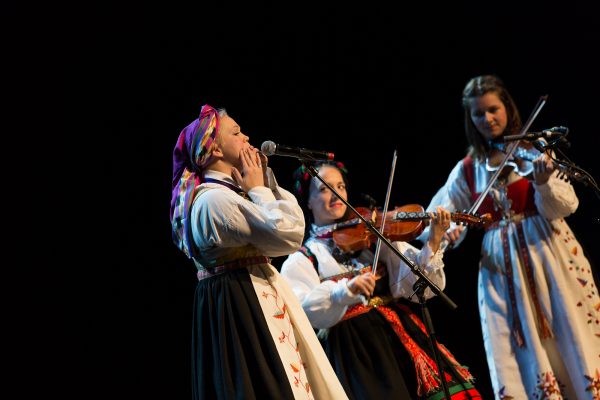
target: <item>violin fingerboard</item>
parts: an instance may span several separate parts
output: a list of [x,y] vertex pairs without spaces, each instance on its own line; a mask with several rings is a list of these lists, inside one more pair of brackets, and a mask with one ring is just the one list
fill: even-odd
[[395,214],[393,218],[394,220],[413,221],[420,221],[426,219],[430,219],[430,215],[428,213],[422,212],[408,212],[400,211]]

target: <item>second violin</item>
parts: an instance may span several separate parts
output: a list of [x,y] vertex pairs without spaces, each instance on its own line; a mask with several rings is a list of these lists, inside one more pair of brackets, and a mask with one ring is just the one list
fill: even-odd
[[[431,216],[420,204],[406,204],[385,213],[385,221],[383,235],[391,241],[411,241],[421,234]],[[368,248],[377,238],[358,217],[350,220],[338,223],[333,233],[333,239],[337,247],[346,252],[352,252]],[[453,222],[480,227],[485,225],[491,221],[491,216],[487,214],[480,216],[459,212],[455,212],[450,215]],[[361,207],[356,207],[357,211],[366,219],[378,229],[380,229],[383,216],[383,211]]]
[[[528,178],[532,178],[534,169],[533,162],[538,157],[543,154],[540,149],[544,150],[544,144],[541,142],[529,142],[521,141],[518,145],[509,159],[505,164],[503,168],[514,170],[521,176]],[[507,151],[507,146],[503,143],[498,143],[494,142],[486,160],[486,170],[493,172],[498,170],[502,164],[503,159],[506,155]],[[546,154],[549,154],[556,168],[565,176],[578,181],[582,180],[582,174],[576,167],[560,161],[555,158],[549,150],[545,150]]]

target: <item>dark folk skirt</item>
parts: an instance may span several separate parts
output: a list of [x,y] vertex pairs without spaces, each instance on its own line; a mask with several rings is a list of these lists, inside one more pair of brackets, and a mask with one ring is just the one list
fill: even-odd
[[193,398],[210,400],[221,399],[294,399],[292,391],[273,338],[270,333],[247,270],[241,269],[199,281],[195,295],[193,322],[192,353],[192,372]]
[[[342,321],[330,329],[326,337],[322,339],[323,346],[349,398],[355,400],[378,399],[421,399],[444,398],[441,384],[438,392],[421,396],[417,395],[417,378],[415,366],[408,352],[386,318],[374,308],[367,313]],[[444,355],[440,354],[445,370],[452,378],[448,385],[453,399],[480,399],[481,397],[471,383],[466,382],[447,365],[451,365]],[[406,311],[392,303],[388,305],[395,311],[409,336],[435,361],[427,337],[423,332],[410,318]]]

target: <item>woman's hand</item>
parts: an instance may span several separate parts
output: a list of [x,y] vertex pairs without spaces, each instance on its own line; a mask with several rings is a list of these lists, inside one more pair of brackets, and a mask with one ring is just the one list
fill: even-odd
[[261,152],[259,150],[258,154],[260,159],[261,165],[263,172],[264,185],[268,187],[269,186],[268,171],[268,157]]
[[534,166],[533,175],[536,184],[540,185],[546,183],[556,168],[554,163],[550,157],[545,153],[543,153],[533,161],[533,168]]
[[439,248],[441,240],[444,235],[450,226],[451,218],[451,213],[447,210],[438,205],[436,213],[430,212],[429,214],[431,217],[431,225],[429,233],[429,245],[434,254]]
[[464,231],[465,227],[462,225],[456,225],[455,227],[446,231],[443,236],[443,240],[447,241],[450,249],[460,238],[462,232]]
[[236,168],[232,166],[232,175],[234,180],[240,185],[243,190],[247,192],[254,187],[259,186],[264,186],[264,176],[262,164],[258,151],[250,146],[241,150],[240,155],[240,161],[242,168],[241,172]]
[[366,272],[368,273],[361,274],[348,281],[347,285],[350,291],[354,294],[361,294],[367,297],[372,296],[375,288],[376,281],[375,276],[370,272]]

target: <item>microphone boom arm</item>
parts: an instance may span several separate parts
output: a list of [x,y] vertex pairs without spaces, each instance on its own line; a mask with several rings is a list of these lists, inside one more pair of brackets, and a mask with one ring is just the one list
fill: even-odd
[[261,151],[264,155],[269,156],[276,155],[296,158],[302,161],[304,160],[311,161],[318,161],[322,160],[327,161],[332,161],[334,158],[334,153],[312,150],[299,147],[288,146],[280,144],[276,144],[271,141],[264,141],[261,146]]

